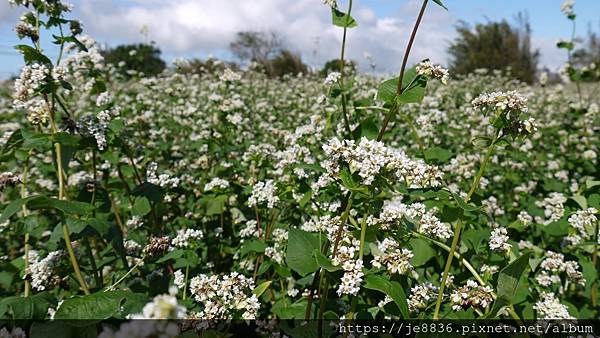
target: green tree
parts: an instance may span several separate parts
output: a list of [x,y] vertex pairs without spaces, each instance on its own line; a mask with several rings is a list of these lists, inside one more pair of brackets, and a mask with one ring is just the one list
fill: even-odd
[[512,76],[531,84],[535,79],[539,55],[539,50],[533,50],[531,44],[531,29],[527,18],[520,13],[517,17],[518,25],[511,25],[505,20],[498,22],[491,22],[484,24],[476,24],[473,30],[467,23],[463,22],[456,27],[458,36],[448,49],[451,58],[450,65],[451,71],[456,74],[468,74],[479,68],[496,69],[504,70],[510,68]]
[[[160,74],[165,68],[167,64],[160,58],[161,50],[154,44],[129,44],[127,45],[122,45],[112,48],[103,51],[103,55],[107,63],[111,63],[117,66],[123,75],[128,76],[128,70],[134,70],[142,73],[146,76],[152,76]],[[122,64],[124,66],[118,66]]]
[[287,74],[295,75],[300,73],[305,74],[308,72],[308,68],[302,61],[300,56],[285,49],[282,49],[278,55],[268,61],[270,65],[269,69],[270,67],[272,73],[271,75],[275,77],[280,77]]
[[[320,72],[320,75],[324,77],[328,75],[329,73],[334,72],[340,72],[341,68],[340,67],[341,64],[340,59],[334,59],[327,61],[324,66]],[[345,61],[346,65],[346,69],[351,71],[349,72],[355,72],[357,68],[356,63],[353,61],[347,60]]]

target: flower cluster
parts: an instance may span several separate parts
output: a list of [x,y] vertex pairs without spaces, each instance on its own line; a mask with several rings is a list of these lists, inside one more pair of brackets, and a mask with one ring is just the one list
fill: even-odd
[[252,188],[252,193],[248,200],[248,206],[253,207],[262,203],[267,203],[267,208],[271,209],[275,207],[279,201],[279,197],[277,195],[277,188],[273,180],[269,180],[257,182]]
[[354,140],[341,140],[334,138],[322,147],[328,158],[320,164],[327,170],[324,180],[339,176],[341,169],[341,165],[347,165],[351,172],[356,172],[362,179],[362,184],[371,185],[377,176],[386,172],[391,173],[394,179],[398,179],[410,187],[435,187],[440,185],[441,173],[437,167],[428,165],[421,160],[414,160],[408,157],[404,151],[385,146],[382,142],[371,140],[363,137],[357,146]]
[[418,75],[422,75],[424,76],[436,78],[442,82],[442,84],[447,84],[449,78],[449,74],[448,70],[438,65],[433,65],[430,60],[425,60],[416,66],[416,70]]
[[589,239],[594,236],[594,225],[598,220],[596,216],[598,212],[596,208],[589,208],[584,210],[580,210],[576,212],[568,218],[568,222],[578,233],[569,236],[569,240],[570,244],[575,245],[579,243],[583,239]]
[[343,275],[339,286],[337,292],[340,296],[344,294],[355,295],[360,291],[360,285],[363,279],[364,273],[362,272],[363,264],[362,259],[358,259],[354,256],[359,252],[360,246],[360,241],[351,237],[348,234],[342,238],[336,255],[332,260],[332,264],[336,266],[341,266],[344,271],[344,275]]
[[[236,272],[233,272],[220,278],[217,276],[211,276],[203,275],[197,276],[191,279],[189,289],[195,300],[203,305],[203,310],[197,314],[199,318],[207,320],[220,319],[255,319],[260,305],[257,296],[251,293],[254,288],[254,281]],[[237,316],[241,313],[240,317]]]
[[328,74],[324,82],[327,85],[331,85],[338,82],[339,81],[341,77],[341,73],[337,72],[332,72]]
[[203,237],[203,233],[201,230],[191,229],[179,229],[177,232],[177,236],[171,240],[171,245],[175,248],[183,248],[194,247],[198,244],[196,242],[201,240]]
[[0,174],[0,191],[2,191],[7,187],[13,187],[19,183],[20,179],[14,173],[10,172],[4,172]]
[[538,319],[576,319],[569,314],[567,306],[561,304],[559,300],[555,297],[554,293],[550,292],[541,292],[541,299],[537,301],[533,307],[538,313]]
[[466,285],[456,289],[451,293],[450,298],[453,304],[452,307],[454,310],[467,309],[471,307],[475,309],[484,310],[493,303],[493,297],[492,295],[493,291],[491,287],[487,286],[481,286],[476,282],[472,280],[467,280]]
[[146,304],[143,308],[141,314],[133,314],[129,317],[132,319],[185,319],[187,309],[183,306],[178,304],[177,298],[173,295],[169,294],[164,294],[155,296],[152,301]]
[[439,289],[429,282],[426,282],[421,284],[416,285],[411,288],[411,293],[408,299],[409,312],[417,312],[427,307],[430,301],[434,299]]
[[39,255],[36,251],[32,250],[29,253],[29,265],[26,277],[27,278],[31,279],[31,287],[36,290],[43,291],[59,282],[60,278],[54,274],[55,269],[59,264],[62,257],[64,256],[65,252],[61,250],[51,252],[44,258],[40,260]]
[[400,249],[399,243],[390,238],[385,238],[383,241],[378,243],[378,248],[379,252],[374,252],[374,258],[371,262],[372,265],[377,268],[385,267],[389,273],[394,274],[396,273],[403,274],[412,269],[411,259],[414,257],[413,253],[408,249],[404,248]]
[[179,186],[180,180],[178,177],[173,177],[167,174],[163,174],[157,175],[158,164],[154,162],[150,162],[147,167],[147,174],[146,172],[148,182],[164,188],[164,187],[168,187],[175,188]]
[[565,0],[561,5],[560,9],[567,17],[572,18],[573,16],[573,19],[575,14],[574,10],[575,0]]
[[472,101],[472,105],[476,108],[485,109],[491,109],[503,113],[511,112],[512,113],[525,113],[528,111],[527,104],[527,98],[514,91],[507,92],[499,92],[483,93]]
[[541,286],[548,287],[553,284],[561,284],[561,280],[560,275],[564,272],[567,278],[573,282],[580,285],[585,285],[585,280],[582,273],[579,270],[579,264],[575,261],[565,261],[565,258],[563,254],[552,251],[548,251],[544,260],[540,264],[541,272],[536,276],[536,280]]
[[498,252],[507,252],[513,246],[508,243],[509,238],[507,234],[507,229],[503,227],[499,227],[492,230],[489,240],[489,246],[490,250]]
[[229,182],[226,180],[216,177],[209,182],[204,186],[204,190],[207,191],[215,190],[216,188],[221,189],[227,189],[229,186]]

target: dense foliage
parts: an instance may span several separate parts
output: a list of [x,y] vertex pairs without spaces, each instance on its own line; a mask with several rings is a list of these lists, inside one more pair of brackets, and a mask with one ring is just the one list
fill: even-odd
[[[600,108],[593,87],[566,85],[532,87],[493,70],[451,77],[446,70],[426,60],[390,79],[332,72],[324,79],[310,74],[269,79],[263,72],[219,69],[192,74],[170,69],[152,78],[120,73],[117,66],[105,63],[94,40],[77,32],[56,38],[66,53],[53,62],[43,55],[33,34],[40,25],[52,30],[70,23],[60,2],[30,1],[29,9],[44,15],[46,21],[29,23],[31,45],[19,45],[27,64],[0,101],[1,197],[0,317],[10,319],[186,318],[190,319],[421,318],[598,318],[598,210],[600,206],[600,175],[598,167]],[[333,23],[345,30],[357,25],[351,16],[332,6]],[[32,325],[32,336],[47,336],[50,324]],[[71,328],[80,336],[97,332],[93,324]],[[118,336],[114,328],[103,328],[103,337]],[[274,327],[257,321],[263,333]],[[137,331],[121,327],[121,336]]]
[[154,76],[159,74],[166,68],[166,64],[160,57],[161,53],[160,49],[154,44],[132,44],[128,45],[122,45],[102,51],[102,55],[107,63],[117,65],[121,74],[128,76],[133,71],[141,75]]
[[451,72],[459,74],[467,74],[481,68],[503,70],[510,69],[513,76],[525,82],[531,83],[535,80],[539,56],[539,51],[531,49],[531,31],[527,22],[522,16],[519,26],[511,25],[506,21],[477,24],[472,29],[466,22],[456,28],[458,36],[448,49],[451,59]]

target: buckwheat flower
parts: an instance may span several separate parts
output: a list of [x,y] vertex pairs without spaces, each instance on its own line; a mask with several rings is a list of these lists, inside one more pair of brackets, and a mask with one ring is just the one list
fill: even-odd
[[575,16],[574,10],[573,8],[575,4],[575,0],[565,0],[561,5],[560,9],[566,16],[570,18]]
[[567,199],[564,194],[556,192],[551,192],[549,196],[542,201],[536,201],[535,204],[537,206],[544,209],[546,220],[542,222],[546,225],[559,220],[563,217],[565,209],[564,208],[564,203],[566,203]]
[[110,103],[113,99],[112,95],[107,91],[105,91],[97,95],[96,102],[96,106],[100,107],[106,105]]
[[270,209],[274,208],[279,202],[279,198],[277,195],[277,188],[273,180],[269,180],[257,182],[252,188],[252,193],[248,200],[248,206],[253,207],[262,203],[267,203],[267,207]]
[[505,252],[509,250],[513,246],[508,243],[509,237],[508,237],[506,228],[502,227],[499,227],[492,230],[489,240],[489,247],[492,251],[501,252]]
[[54,270],[59,263],[61,258],[64,256],[65,252],[61,250],[51,252],[44,258],[40,260],[37,253],[32,250],[29,254],[29,265],[27,274],[31,280],[31,287],[36,290],[41,291],[58,283],[59,277],[54,275]]
[[559,300],[555,297],[554,293],[550,292],[542,292],[540,295],[540,300],[537,301],[533,307],[537,312],[537,319],[576,319],[570,315],[567,306],[561,304]]
[[278,228],[272,231],[272,235],[273,245],[266,248],[264,254],[275,261],[279,264],[283,264],[286,252],[285,249],[288,247],[286,246],[288,238],[288,231],[284,229]]
[[493,290],[488,286],[481,286],[472,280],[468,280],[465,285],[453,291],[450,297],[453,304],[452,309],[456,310],[465,309],[465,310],[471,307],[475,309],[483,310],[492,304],[493,300],[492,294]]
[[328,74],[324,82],[327,85],[331,85],[338,82],[341,77],[341,73],[339,72],[335,72],[335,71]]
[[580,210],[576,212],[568,218],[568,223],[579,233],[580,237],[587,239],[593,236],[594,228],[595,223],[598,221],[596,214],[598,213],[597,209],[593,208],[589,208],[584,210]]
[[159,186],[163,188],[167,187],[174,188],[178,188],[180,181],[180,179],[176,177],[172,177],[167,174],[163,174],[157,175],[158,164],[155,162],[150,162],[147,167],[147,171],[146,174],[148,182]]
[[523,210],[519,212],[519,213],[517,216],[517,220],[523,224],[524,226],[528,226],[529,225],[533,222],[533,218],[527,211]]
[[224,73],[220,76],[220,80],[222,81],[229,82],[235,82],[241,80],[242,76],[228,68],[227,67],[224,71]]
[[21,104],[34,94],[36,90],[46,83],[46,79],[51,75],[51,70],[44,64],[35,63],[33,64],[24,66],[21,71],[20,77],[16,79],[14,83],[15,101],[15,107],[19,109],[19,104]]
[[527,103],[527,98],[515,91],[510,91],[506,92],[500,92],[484,93],[472,101],[473,107],[483,109],[491,109],[505,113],[509,112],[524,113],[528,112]]
[[167,236],[159,237],[151,236],[149,242],[144,249],[143,252],[149,256],[153,257],[159,256],[167,252],[170,246],[171,239]]
[[432,77],[441,81],[445,85],[447,84],[449,76],[449,72],[445,69],[440,66],[432,64],[429,60],[425,60],[418,65],[416,67],[417,74],[429,77]]
[[208,183],[204,186],[204,191],[209,191],[213,190],[217,188],[222,189],[227,189],[230,185],[228,181],[217,177],[215,177]]
[[144,225],[143,218],[139,216],[132,216],[126,223],[126,224],[129,229],[133,229],[138,228]]
[[39,36],[37,31],[35,27],[29,23],[21,21],[15,27],[15,31],[19,39],[27,38],[31,38],[34,42],[38,40]]
[[154,297],[152,301],[146,304],[143,308],[141,314],[133,314],[129,316],[132,319],[185,319],[187,309],[183,306],[178,304],[176,297],[171,295],[163,294]]
[[210,276],[202,274],[191,279],[189,289],[191,294],[197,302],[202,304],[204,308],[197,316],[206,320],[221,319],[255,319],[260,305],[257,296],[251,293],[255,287],[253,280],[242,275],[236,272],[232,272],[228,275],[220,276]]
[[337,8],[337,5],[336,0],[323,0],[323,3],[327,5],[332,8]]
[[378,243],[378,248],[381,253],[374,253],[374,259],[370,262],[374,267],[379,268],[383,266],[392,274],[397,273],[402,275],[413,268],[411,262],[410,262],[414,255],[409,249],[404,248],[400,249],[400,245],[394,240],[390,238],[387,238]]
[[360,285],[362,281],[364,274],[362,271],[363,265],[363,261],[359,259],[355,261],[348,261],[342,266],[345,272],[341,279],[341,282],[336,293],[340,296],[345,294],[350,295],[357,295],[360,290]]
[[245,224],[245,225],[242,229],[241,228],[239,233],[240,237],[245,238],[250,238],[254,237],[259,238],[262,236],[262,228],[259,228],[256,220],[248,220]]
[[180,270],[176,270],[174,273],[174,283],[177,288],[182,289],[184,288],[185,284],[185,277],[184,273]]
[[172,239],[171,244],[175,248],[185,248],[192,247],[196,246],[196,242],[203,238],[203,233],[201,230],[189,229],[179,229],[177,232],[177,236]]
[[409,311],[414,313],[426,308],[430,302],[434,299],[438,292],[438,288],[434,286],[431,283],[427,282],[425,283],[419,284],[411,288],[411,293],[408,300]]
[[20,183],[20,180],[18,176],[11,172],[4,172],[0,174],[0,192],[4,190],[7,187],[13,187]]

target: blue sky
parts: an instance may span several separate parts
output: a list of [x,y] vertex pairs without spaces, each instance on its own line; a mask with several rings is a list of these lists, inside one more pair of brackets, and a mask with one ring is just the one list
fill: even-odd
[[[72,17],[82,19],[86,32],[102,44],[113,45],[144,40],[139,29],[148,25],[150,39],[156,41],[163,51],[163,56],[169,61],[177,57],[205,57],[209,55],[230,57],[227,48],[236,32],[242,30],[274,30],[285,39],[289,48],[301,54],[307,63],[317,65],[338,55],[340,46],[340,30],[330,25],[330,15],[322,0],[180,0],[174,1],[152,0],[71,0],[75,7]],[[555,49],[556,40],[570,36],[570,23],[560,11],[561,0],[445,0],[448,13],[431,2],[414,49],[414,59],[431,58],[434,62],[443,63],[447,61],[446,48],[454,36],[454,26],[461,20],[471,23],[501,20],[505,18],[511,21],[518,12],[528,13],[533,31],[533,44],[542,51],[541,63],[552,68],[560,67],[565,58],[564,53]],[[365,51],[374,56],[379,71],[394,71],[398,65],[411,27],[421,2],[417,0],[355,0],[353,13],[360,25],[349,33],[348,55],[366,68]],[[16,74],[21,64],[21,57],[10,47],[19,42],[14,33],[13,28],[22,10],[9,8],[6,0],[0,0],[0,79]],[[600,31],[600,0],[577,0],[575,7],[578,17],[578,34],[584,36],[590,24],[596,31]],[[337,0],[340,8],[345,9],[347,0]],[[53,46],[46,44],[49,55],[55,53]]]

